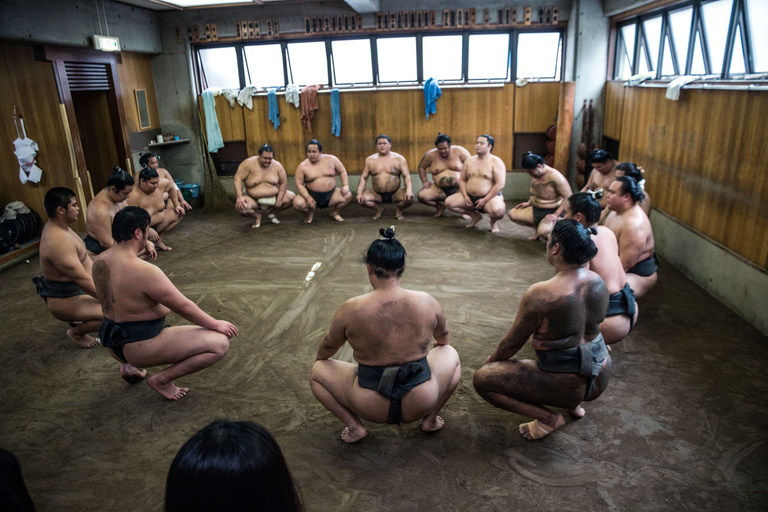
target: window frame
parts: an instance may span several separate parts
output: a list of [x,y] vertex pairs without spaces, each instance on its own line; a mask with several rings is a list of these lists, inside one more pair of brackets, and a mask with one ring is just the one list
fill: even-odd
[[[546,27],[511,27],[507,28],[438,30],[370,33],[332,34],[317,36],[273,38],[261,40],[237,42],[210,42],[196,43],[192,45],[192,61],[198,93],[202,93],[207,85],[199,50],[220,47],[234,47],[237,53],[238,73],[241,90],[246,84],[247,63],[244,52],[245,47],[274,44],[280,44],[283,60],[283,74],[286,85],[290,84],[289,59],[287,48],[288,43],[316,42],[321,41],[325,43],[326,51],[327,82],[330,86],[344,89],[375,88],[421,87],[425,79],[423,75],[423,37],[458,35],[462,35],[462,76],[460,80],[439,80],[439,84],[454,85],[487,85],[514,82],[517,78],[517,54],[518,38],[521,33],[558,32],[562,42],[559,55],[560,81],[553,78],[533,79],[540,82],[562,81],[565,73],[567,38],[567,26],[548,26]],[[505,78],[468,79],[469,63],[469,36],[474,35],[492,35],[495,34],[509,34],[509,43]],[[379,78],[377,40],[396,37],[415,37],[416,41],[417,77],[416,81],[400,82],[382,82]],[[335,82],[332,42],[346,39],[368,39],[370,43],[373,83],[351,84]],[[284,90],[285,86],[277,89]]]
[[[628,25],[635,25],[635,43],[631,74],[638,74],[642,49],[648,51],[647,36],[643,25],[646,20],[662,16],[662,25],[659,44],[659,53],[653,70],[655,80],[670,80],[678,76],[691,74],[697,37],[700,43],[705,70],[701,77],[705,80],[738,80],[759,81],[768,79],[768,72],[755,72],[753,53],[751,42],[751,29],[745,0],[733,0],[726,39],[725,52],[720,69],[713,69],[710,47],[702,14],[702,6],[715,0],[689,0],[639,14],[614,22],[612,29],[615,34],[611,50],[610,76],[615,80],[622,80],[621,75],[619,52],[624,44],[622,32],[622,28]],[[669,14],[689,7],[692,9],[691,24],[688,34],[688,45],[684,62],[679,62],[674,37],[669,21]],[[746,72],[731,76],[730,70],[736,39],[736,31],[741,30],[742,51]],[[664,50],[667,43],[675,74],[671,75],[661,74],[664,63]]]

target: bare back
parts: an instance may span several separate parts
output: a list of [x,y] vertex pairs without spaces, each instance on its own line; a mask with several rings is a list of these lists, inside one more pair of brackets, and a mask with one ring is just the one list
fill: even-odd
[[354,352],[354,358],[358,363],[375,366],[396,365],[420,359],[426,356],[436,328],[444,326],[445,322],[441,308],[437,301],[427,293],[405,290],[401,288],[395,290],[375,290],[370,293],[350,299],[340,309],[337,315],[345,331],[346,337]]
[[539,314],[541,321],[533,336],[532,346],[538,350],[554,350],[572,348],[595,338],[600,332],[599,324],[604,320],[608,304],[609,296],[605,283],[595,272],[583,268],[576,270],[558,273],[552,279],[537,284],[531,287],[531,306],[532,314]]
[[613,294],[618,292],[623,288],[627,281],[627,277],[619,255],[619,249],[617,240],[613,232],[605,226],[597,226],[597,235],[592,235],[592,239],[599,250],[595,256],[589,263],[587,268],[596,273],[605,281],[609,294]]
[[167,279],[162,271],[153,265],[140,259],[134,254],[114,248],[103,253],[101,258],[93,265],[93,277],[104,316],[114,321],[119,322],[153,320],[166,316],[171,310],[149,297],[145,289],[148,283],[155,283],[159,280]]
[[110,197],[106,188],[100,191],[92,200],[88,205],[86,219],[86,231],[92,237],[101,242],[106,242],[105,238],[111,240],[111,230],[112,222],[116,213],[126,206],[126,202],[115,203]]
[[39,252],[41,268],[46,280],[71,282],[72,268],[79,264],[85,272],[90,275],[93,262],[87,253],[84,242],[71,228],[64,229],[47,222],[42,231]]
[[619,248],[619,255],[626,271],[638,263],[652,256],[655,249],[655,243],[651,223],[647,216],[639,204],[636,204],[622,213],[612,212],[606,217],[604,225],[612,231],[616,236]]

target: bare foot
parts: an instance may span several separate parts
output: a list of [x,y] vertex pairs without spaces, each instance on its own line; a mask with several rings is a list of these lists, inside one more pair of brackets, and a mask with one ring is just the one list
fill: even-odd
[[310,210],[304,222],[309,224],[310,223],[313,221],[315,211]]
[[337,221],[342,222],[345,220],[338,214],[340,213],[333,213],[332,212],[331,217]]
[[120,363],[120,373],[122,378],[127,382],[131,384],[136,383],[146,378],[147,373],[146,370],[140,370],[133,366],[125,363]]
[[535,232],[534,235],[529,237],[528,236],[528,240],[534,241],[539,239],[538,235]]
[[481,215],[477,213],[473,213],[471,214],[470,215],[471,221],[464,227],[470,228],[475,227],[476,224],[482,219],[482,215]]
[[529,440],[541,439],[540,438],[544,437],[565,424],[565,419],[562,415],[558,414],[555,427],[537,420],[532,422],[521,424],[519,428],[520,433]]
[[404,220],[404,217],[402,213],[399,209],[397,209],[395,214],[395,218],[398,220]]
[[491,232],[493,233],[497,233],[501,230],[500,229],[498,226],[498,221],[494,221],[496,222],[491,222]]
[[462,214],[461,217],[465,220],[469,220],[472,218],[467,214]]
[[368,434],[367,430],[361,426],[352,430],[348,427],[344,429],[341,435],[341,439],[345,442],[351,444],[356,442],[366,437]]
[[163,241],[158,241],[155,245],[157,250],[166,251],[171,251],[172,249],[171,247],[166,245]]
[[435,416],[435,419],[429,419],[429,417],[425,417],[422,422],[420,426],[420,430],[427,432],[434,432],[439,430],[443,427],[445,423],[443,419],[439,416]]
[[94,347],[101,343],[100,339],[91,336],[87,334],[82,335],[78,336],[73,333],[73,329],[68,329],[66,332],[68,337],[77,344],[81,348],[86,349]]
[[445,205],[440,203],[436,203],[435,207],[437,208],[437,213],[433,217],[438,218],[442,216],[446,208],[446,206]]
[[273,215],[268,216],[268,217],[274,225],[275,224],[280,224],[280,221]]
[[255,228],[259,228],[261,223],[261,215],[260,213],[256,213],[254,216],[254,224],[250,227]]
[[185,396],[189,389],[187,388],[180,388],[176,386],[171,382],[164,384],[159,382],[160,378],[157,376],[160,374],[154,374],[147,379],[147,384],[159,394],[169,400],[177,400]]
[[374,220],[379,220],[384,210],[383,206],[381,209],[377,209],[375,215],[371,218]]
[[580,405],[576,406],[576,407],[569,409],[566,410],[567,413],[575,418],[581,418],[585,416],[586,412],[584,408]]

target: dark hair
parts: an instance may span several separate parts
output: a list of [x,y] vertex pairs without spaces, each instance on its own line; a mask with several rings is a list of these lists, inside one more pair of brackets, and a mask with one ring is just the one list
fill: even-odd
[[322,144],[316,139],[311,139],[307,144],[305,148],[305,153],[308,149],[309,145],[315,145],[318,147],[318,151],[321,152],[323,151]]
[[588,224],[596,224],[600,219],[602,210],[598,201],[603,195],[602,188],[595,191],[573,193],[568,199],[570,208],[572,213],[583,213],[585,220]]
[[574,219],[562,219],[556,222],[551,234],[550,239],[552,244],[559,243],[561,248],[564,262],[570,264],[583,265],[589,261],[596,255],[598,250],[595,244],[591,238],[591,234],[594,234],[594,228],[587,229]]
[[53,187],[47,191],[44,197],[44,208],[48,217],[50,218],[54,218],[56,214],[56,209],[61,206],[66,209],[70,203],[70,199],[76,196],[75,192],[68,188],[64,187]]
[[139,179],[144,181],[148,181],[154,178],[158,178],[160,176],[156,170],[146,166],[144,166],[139,174]]
[[16,457],[10,452],[0,448],[0,509],[17,512],[30,512],[35,510],[35,505],[29,494],[24,481],[20,465]]
[[610,160],[615,160],[612,154],[606,150],[600,149],[589,151],[587,159],[589,163],[604,163]]
[[435,140],[435,146],[436,146],[441,143],[448,143],[449,147],[451,144],[451,140],[449,136],[444,134],[440,132]]
[[493,137],[489,135],[485,134],[483,134],[479,136],[481,137],[485,137],[487,140],[492,149],[491,150],[495,147],[495,141]]
[[533,152],[529,151],[525,153],[522,159],[522,166],[526,171],[536,169],[540,165],[545,165],[545,161],[540,155],[532,153]]
[[262,426],[253,422],[217,420],[201,430],[185,443],[173,460],[166,482],[165,512],[227,511],[232,512],[257,510],[270,511],[301,511],[303,507],[279,446],[270,433]]
[[139,162],[142,167],[148,166],[149,162],[150,159],[154,157],[155,158],[160,159],[159,155],[158,155],[154,153],[147,153],[143,154],[140,154],[140,157]]
[[375,142],[377,144],[379,139],[385,139],[389,142],[391,143],[391,141],[390,137],[384,134],[380,134],[380,135],[376,137]]
[[274,152],[273,148],[269,145],[265,143],[259,149],[257,154],[261,155],[265,152],[269,152],[274,154]]
[[151,218],[148,212],[141,207],[133,206],[126,206],[117,212],[113,219],[112,228],[112,237],[116,243],[124,242],[132,239],[136,229],[146,230],[150,223]]
[[106,183],[106,187],[114,186],[117,191],[121,191],[128,186],[134,186],[134,180],[132,176],[128,173],[117,166],[113,167],[114,171],[107,179]]
[[632,162],[622,162],[617,165],[616,169],[624,172],[624,176],[627,176],[633,178],[639,182],[643,177],[641,172],[636,164]]
[[629,193],[634,203],[642,202],[645,198],[645,195],[642,189],[634,178],[627,176],[622,176],[615,179],[621,183],[620,192],[623,195]]
[[404,272],[406,251],[400,242],[394,238],[395,233],[394,226],[386,229],[382,228],[379,232],[383,238],[375,240],[369,247],[364,258],[364,263],[369,264],[373,267],[376,276],[383,279],[394,278],[392,277],[400,278]]

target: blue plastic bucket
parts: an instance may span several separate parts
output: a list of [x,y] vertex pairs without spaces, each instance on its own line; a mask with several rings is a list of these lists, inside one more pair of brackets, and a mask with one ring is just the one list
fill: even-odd
[[189,184],[184,184],[179,187],[183,190],[187,190],[190,192],[191,196],[193,199],[198,197],[199,195],[199,184],[193,183]]
[[184,181],[180,179],[174,179],[176,185],[180,188],[184,185]]

